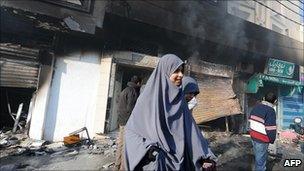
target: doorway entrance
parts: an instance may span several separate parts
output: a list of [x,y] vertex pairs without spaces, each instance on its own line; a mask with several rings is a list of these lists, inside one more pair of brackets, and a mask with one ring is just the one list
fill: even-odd
[[117,64],[116,65],[116,69],[115,74],[112,74],[115,78],[113,82],[113,94],[111,99],[111,103],[109,111],[107,112],[106,123],[106,131],[109,132],[114,130],[118,128],[117,119],[118,119],[117,106],[118,98],[120,93],[123,89],[127,87],[127,84],[130,80],[132,76],[136,75],[142,79],[142,85],[146,84],[147,81],[152,73],[153,69],[153,68],[140,67],[131,65]]

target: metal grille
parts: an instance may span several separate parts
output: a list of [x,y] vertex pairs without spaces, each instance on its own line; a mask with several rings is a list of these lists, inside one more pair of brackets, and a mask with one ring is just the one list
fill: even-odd
[[39,67],[40,65],[38,61],[39,50],[27,48],[24,48],[20,46],[8,44],[0,44],[0,57],[1,55],[0,62],[1,69],[0,78],[0,87],[7,87],[30,88],[36,88],[38,83]]

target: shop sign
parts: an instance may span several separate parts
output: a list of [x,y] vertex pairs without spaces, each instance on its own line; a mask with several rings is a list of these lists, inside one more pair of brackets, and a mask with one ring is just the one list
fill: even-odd
[[285,85],[290,85],[299,86],[303,85],[298,81],[289,79],[287,79],[276,77],[269,76],[267,75],[263,75],[262,74],[258,75],[259,78],[263,80],[277,83]]
[[285,61],[269,58],[268,63],[265,70],[265,74],[275,76],[289,78],[293,78],[295,67],[295,65],[296,64]]

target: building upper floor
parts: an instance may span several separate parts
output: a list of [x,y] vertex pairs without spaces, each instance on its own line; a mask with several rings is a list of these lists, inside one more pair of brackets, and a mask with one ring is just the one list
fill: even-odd
[[[238,9],[243,2],[248,5],[258,3],[254,1],[235,2],[215,0],[175,1],[161,1],[147,0],[143,1],[125,0],[115,1],[117,0],[59,0],[55,1],[49,0],[1,0],[1,13],[3,8],[9,8],[14,16],[20,10],[58,19],[60,23],[72,30],[91,34],[94,38],[100,35],[96,36],[96,30],[100,30],[101,36],[100,39],[112,37],[108,33],[112,33],[113,37],[118,37],[123,31],[127,36],[132,32],[137,32],[133,35],[137,36],[142,33],[141,38],[146,39],[161,40],[173,46],[180,44],[194,51],[201,49],[210,52],[210,51],[223,52],[218,55],[224,56],[229,48],[233,53],[236,49],[256,54],[259,56],[267,56],[281,59],[296,63],[303,64],[303,42],[298,39],[304,36],[291,36],[297,34],[292,30],[297,30],[299,27],[290,27],[288,30],[289,36],[278,33],[273,29],[268,29],[266,21],[265,26],[256,23],[248,16],[248,21],[231,13],[231,9]],[[48,26],[48,23],[32,22],[34,16],[28,16],[26,12],[22,17],[26,17],[31,21],[28,23],[38,23],[38,27]],[[9,19],[1,15],[1,26],[12,23]],[[273,23],[268,27],[273,28],[280,24]],[[230,3],[234,3],[237,7],[233,8]],[[10,29],[5,30],[1,29],[1,32],[10,31]],[[210,44],[216,44],[216,46],[209,47]],[[237,55],[232,53],[230,58]],[[215,57],[213,52],[210,57]],[[288,23],[282,23],[289,27]],[[111,24],[109,23],[121,23],[119,24]]]
[[[103,24],[103,21],[106,3],[108,1],[98,0],[0,0],[1,7],[17,9],[13,13],[17,14],[19,10],[36,14],[43,15],[43,16],[56,18],[62,20],[62,25],[66,25],[70,30],[91,34],[95,34],[96,28],[101,28]],[[24,18],[28,18],[31,20],[35,20],[35,16],[25,15]],[[43,25],[48,24],[47,22]]]
[[273,1],[265,0],[235,0],[231,1],[227,1],[227,12],[232,15],[236,16],[248,21],[256,24],[263,27],[274,31],[287,36],[296,40],[303,42],[303,34],[304,4],[304,0],[271,0]]

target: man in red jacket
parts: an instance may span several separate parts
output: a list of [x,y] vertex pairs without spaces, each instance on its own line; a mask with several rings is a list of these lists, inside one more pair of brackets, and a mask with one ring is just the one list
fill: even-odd
[[276,114],[274,108],[277,101],[277,98],[275,94],[271,92],[270,92],[265,95],[265,96],[262,102],[254,107],[251,112],[249,122],[250,120],[250,135],[252,139],[254,153],[255,155],[255,170],[262,171],[266,170],[266,163],[268,154],[267,151],[269,144],[270,143],[274,143],[276,136]]

